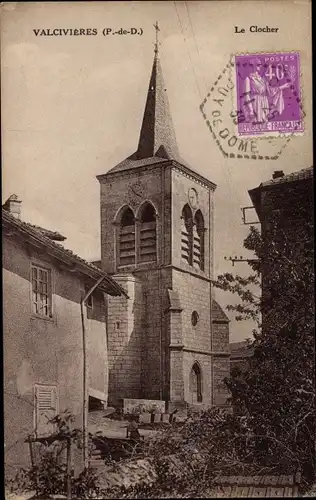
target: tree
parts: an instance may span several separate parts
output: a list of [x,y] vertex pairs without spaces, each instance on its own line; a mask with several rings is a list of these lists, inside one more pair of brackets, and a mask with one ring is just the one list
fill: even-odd
[[[262,226],[262,234],[252,225],[243,247],[254,252],[256,259],[249,263],[253,273],[246,278],[228,273],[219,276],[214,285],[223,290],[227,290],[238,295],[241,303],[227,306],[229,310],[235,310],[237,320],[252,319],[257,321],[258,328],[254,331],[253,356],[249,359],[248,368],[244,374],[237,369],[225,381],[231,393],[231,399],[233,406],[246,414],[249,428],[256,442],[252,459],[275,468],[282,466],[301,469],[307,482],[315,476],[315,393],[314,360],[314,292],[313,243],[313,224],[311,218],[312,211],[307,208],[300,211],[299,216],[291,220],[279,211],[271,213]],[[254,287],[261,284],[261,296],[255,294]]]

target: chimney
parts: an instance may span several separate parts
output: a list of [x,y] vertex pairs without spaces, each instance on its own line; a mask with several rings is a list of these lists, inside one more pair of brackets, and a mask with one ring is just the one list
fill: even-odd
[[280,178],[284,176],[284,172],[281,170],[277,170],[276,172],[275,170],[272,176],[272,179],[276,179]]
[[21,220],[21,202],[18,198],[17,195],[13,194],[7,200],[2,207],[2,208],[8,212],[13,216],[18,219]]

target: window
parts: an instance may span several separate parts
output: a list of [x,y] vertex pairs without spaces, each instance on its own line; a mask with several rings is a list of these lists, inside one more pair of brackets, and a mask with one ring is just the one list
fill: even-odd
[[38,315],[51,318],[52,316],[52,296],[51,275],[51,271],[47,269],[37,266],[32,265],[32,290],[33,312]]
[[120,222],[119,237],[119,265],[122,266],[128,265],[135,264],[135,220],[133,212],[129,207],[126,207],[122,214]]
[[181,219],[182,220],[181,227],[181,258],[191,266],[204,271],[204,255],[205,251],[204,246],[205,236],[205,228],[203,215],[200,210],[196,211],[194,218],[190,206],[187,204],[183,207]]
[[35,410],[35,428],[36,436],[39,437],[48,435],[52,433],[56,430],[56,425],[48,422],[57,415],[58,411],[58,395],[56,386],[41,385],[37,384],[39,385],[35,385],[35,402],[34,406]]
[[199,318],[199,316],[197,312],[198,311],[193,311],[191,317],[191,322],[193,326],[196,326],[198,322]]
[[181,223],[181,257],[184,261],[190,265],[192,265],[192,251],[193,241],[192,212],[190,207],[186,204],[182,210]]
[[205,234],[204,220],[203,216],[200,210],[198,210],[195,215],[194,219],[193,242],[193,266],[199,269],[204,270],[204,232]]
[[150,203],[146,202],[143,206],[140,214],[139,233],[139,241],[140,245],[139,252],[139,262],[143,263],[146,262],[155,262],[157,258],[156,239],[156,215],[154,207]]
[[198,363],[196,362],[195,362],[192,367],[190,374],[190,388],[192,404],[198,403],[202,402],[203,397],[202,396],[202,378],[201,369]]

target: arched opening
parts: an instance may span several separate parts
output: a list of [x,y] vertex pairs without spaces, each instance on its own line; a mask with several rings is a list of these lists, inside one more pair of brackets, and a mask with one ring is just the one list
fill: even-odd
[[146,201],[142,207],[140,212],[139,219],[139,262],[143,263],[148,262],[156,262],[157,258],[157,249],[156,242],[157,238],[156,233],[156,213],[154,208],[152,204]]
[[204,246],[204,236],[205,232],[204,219],[202,214],[200,210],[198,210],[195,215],[194,219],[193,236],[193,266],[202,270],[204,270],[204,253],[205,255]]
[[202,402],[202,380],[201,369],[198,363],[196,362],[195,362],[192,367],[190,374],[190,389],[192,405],[193,404]]
[[182,212],[181,221],[181,256],[182,260],[186,262],[190,265],[192,265],[192,258],[193,254],[192,250],[193,242],[193,227],[192,212],[190,207],[186,204],[183,208]]
[[135,264],[135,218],[133,212],[130,207],[126,207],[122,213],[120,222],[119,235],[119,265],[123,266]]

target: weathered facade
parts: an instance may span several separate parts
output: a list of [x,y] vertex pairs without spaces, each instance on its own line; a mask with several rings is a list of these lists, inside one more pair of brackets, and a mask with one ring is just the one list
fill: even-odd
[[[4,347],[4,425],[6,473],[11,476],[17,469],[30,463],[29,449],[24,440],[30,435],[40,437],[54,430],[47,420],[67,409],[76,416],[75,426],[81,428],[83,424],[83,338],[80,301],[102,275],[101,270],[83,260],[56,242],[66,239],[62,235],[19,221],[19,201],[13,195],[4,206],[2,217],[3,229],[3,277]],[[108,394],[108,360],[106,330],[106,316],[104,294],[119,295],[123,292],[110,277],[106,276],[103,283],[97,289],[84,307],[84,317],[87,340],[87,360],[89,368],[87,375],[88,390],[90,402],[101,401],[106,405]]]
[[221,405],[226,403],[227,393],[222,381],[229,373],[229,346],[228,319],[214,299],[211,282],[213,278],[214,198],[215,184],[192,169],[180,157],[171,118],[166,90],[156,47],[154,60],[137,151],[103,175],[98,176],[101,193],[101,263],[103,270],[113,276],[128,293],[130,299],[127,303],[120,298],[110,297],[108,301],[109,401],[115,405],[120,398],[146,398],[194,404]]

